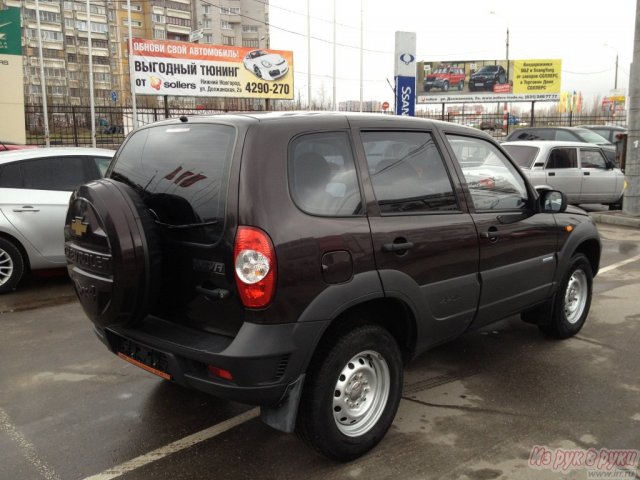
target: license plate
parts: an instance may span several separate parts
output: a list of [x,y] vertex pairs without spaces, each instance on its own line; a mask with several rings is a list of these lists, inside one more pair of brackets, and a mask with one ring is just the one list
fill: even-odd
[[476,86],[480,86],[480,87],[484,86],[484,83],[475,83]]
[[162,353],[131,341],[126,339],[121,339],[118,350],[117,355],[124,360],[142,369],[160,377],[166,380],[171,380],[172,376],[165,371],[168,369],[168,363],[166,355]]

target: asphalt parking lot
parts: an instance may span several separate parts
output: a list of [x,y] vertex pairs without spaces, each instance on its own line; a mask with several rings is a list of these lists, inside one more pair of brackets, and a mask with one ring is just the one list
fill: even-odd
[[19,291],[0,297],[0,479],[283,479],[422,479],[426,478],[475,479],[640,478],[637,466],[628,470],[599,469],[610,476],[595,476],[581,465],[558,472],[567,463],[531,466],[529,459],[534,446],[556,454],[570,451],[640,449],[640,301],[640,230],[599,224],[603,240],[602,272],[595,281],[591,314],[579,336],[563,342],[545,339],[536,328],[513,317],[433,350],[414,361],[406,370],[403,398],[394,425],[380,445],[363,458],[347,464],[333,463],[307,449],[295,436],[276,432],[260,422],[255,409],[221,400],[168,383],[115,357],[95,338],[65,276],[32,280]]

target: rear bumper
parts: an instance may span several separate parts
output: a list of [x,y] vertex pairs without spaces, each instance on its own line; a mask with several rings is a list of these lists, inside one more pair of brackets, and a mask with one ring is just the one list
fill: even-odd
[[[148,316],[143,322],[133,328],[111,327],[104,329],[95,329],[96,334],[109,350],[116,354],[121,351],[123,343],[132,342],[159,354],[163,360],[162,370],[171,376],[171,380],[181,385],[199,390],[225,399],[253,405],[270,406],[277,404],[286,393],[287,389],[305,370],[317,343],[328,322],[311,322],[271,325],[244,323],[236,337],[232,338],[192,329]],[[231,381],[213,376],[208,370],[209,365],[229,371],[233,377]]]

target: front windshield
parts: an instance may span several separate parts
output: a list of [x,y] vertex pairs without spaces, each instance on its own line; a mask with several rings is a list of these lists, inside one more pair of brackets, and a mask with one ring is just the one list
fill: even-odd
[[481,68],[477,73],[481,74],[492,73],[496,71],[498,67],[494,66],[485,66]]
[[593,131],[586,129],[580,129],[577,133],[584,141],[590,143],[600,145],[611,145],[611,143],[605,138]]

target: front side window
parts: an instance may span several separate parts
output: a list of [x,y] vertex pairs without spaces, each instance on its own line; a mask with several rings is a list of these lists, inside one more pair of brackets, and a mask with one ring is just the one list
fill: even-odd
[[458,204],[442,158],[430,133],[424,132],[380,131],[362,132],[363,145],[365,150],[368,167],[376,198],[382,214],[423,213],[458,210]]
[[288,164],[289,188],[295,204],[304,212],[322,216],[350,216],[362,214],[362,204],[351,146],[348,135],[343,132],[328,132],[304,135],[295,139],[289,147]]
[[493,143],[483,139],[453,135],[447,135],[457,160],[460,165],[475,208],[479,211],[494,210],[525,210],[527,206],[528,195],[525,181],[519,172]]
[[607,165],[605,160],[600,152],[596,150],[581,149],[580,153],[581,165],[582,168],[592,168],[605,170],[607,169]]

